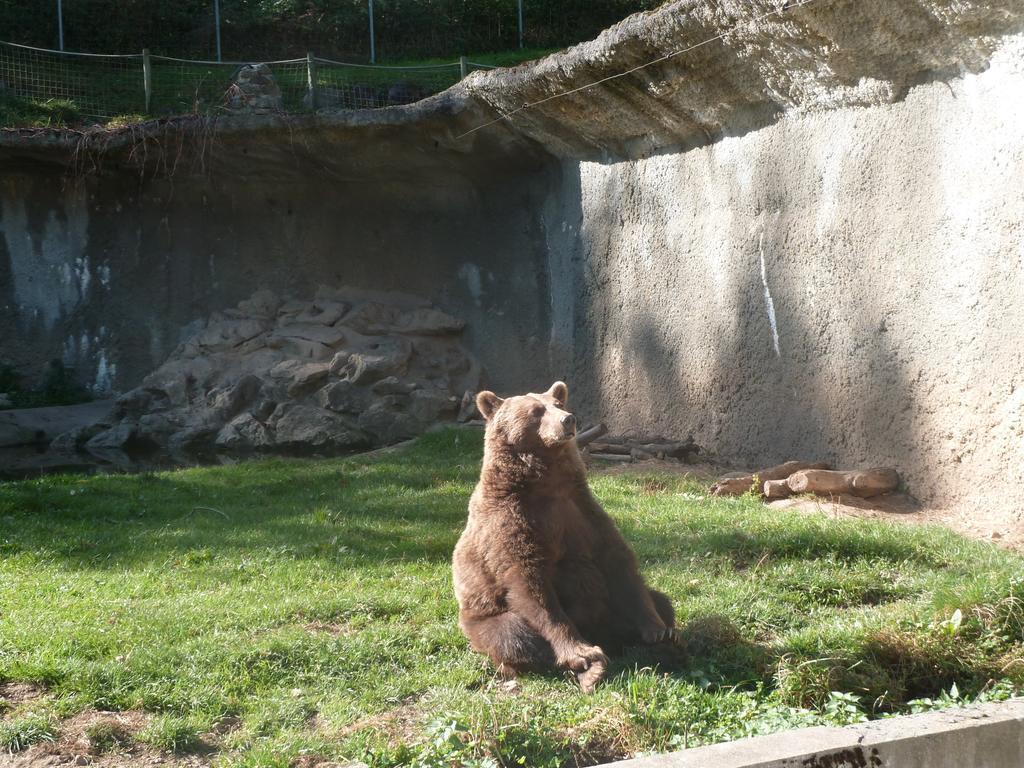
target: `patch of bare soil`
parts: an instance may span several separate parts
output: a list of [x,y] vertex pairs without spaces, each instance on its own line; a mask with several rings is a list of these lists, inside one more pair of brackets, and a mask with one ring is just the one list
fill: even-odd
[[0,683],[0,717],[5,717],[45,696],[46,692],[45,688],[34,683],[14,682]]
[[[896,493],[865,499],[849,496],[826,498],[799,496],[766,503],[770,508],[789,509],[837,518],[851,518],[883,520],[912,524],[932,524],[943,525],[969,537],[992,542],[1004,547],[1024,552],[1024,512],[1019,512],[1012,518],[977,507],[940,509],[923,505],[907,494]],[[597,475],[647,475],[651,473],[669,473],[709,483],[726,474],[729,469],[709,464],[692,465],[662,460],[650,460],[640,462],[615,464],[610,466],[590,466],[591,473]]]
[[[413,743],[421,734],[421,722],[424,716],[418,696],[410,696],[400,706],[384,712],[362,718],[330,734],[340,740],[357,732],[368,728],[385,734],[393,745]],[[324,731],[324,724],[320,723],[320,729]]]
[[209,768],[210,755],[172,755],[158,751],[138,741],[136,736],[149,722],[151,716],[140,711],[110,712],[89,710],[61,722],[55,740],[36,744],[24,751],[7,757],[10,768],[54,768],[58,766],[96,766],[100,768],[140,768],[152,766],[166,766],[170,768]]

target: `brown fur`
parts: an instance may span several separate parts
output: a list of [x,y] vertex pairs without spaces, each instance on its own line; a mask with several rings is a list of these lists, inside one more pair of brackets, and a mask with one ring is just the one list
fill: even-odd
[[608,660],[602,648],[642,642],[652,644],[668,637],[675,621],[669,598],[646,587],[631,549],[589,489],[575,438],[575,418],[565,410],[567,388],[559,381],[548,392],[502,399],[490,392],[481,392],[476,401],[487,422],[484,459],[480,479],[470,501],[468,522],[453,555],[455,592],[460,606],[460,625],[474,650],[488,655],[500,672],[511,677],[524,670],[557,667],[573,670],[583,690],[590,692],[606,672]]

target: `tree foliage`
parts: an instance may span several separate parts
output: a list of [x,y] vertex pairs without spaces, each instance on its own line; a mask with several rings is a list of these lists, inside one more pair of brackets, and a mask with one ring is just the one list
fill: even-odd
[[[322,56],[363,60],[369,55],[367,0],[221,0],[222,42],[225,59],[267,59],[304,56],[309,49]],[[147,46],[155,53],[185,57],[210,57],[215,50],[213,0],[63,0],[66,49],[99,53],[136,52]],[[385,59],[448,57],[466,53],[513,49],[517,44],[517,0],[375,0],[375,21],[378,58]],[[525,45],[536,48],[560,47],[587,39],[628,14],[658,5],[658,0],[524,0]],[[57,47],[56,0],[0,0],[0,39],[45,47]]]

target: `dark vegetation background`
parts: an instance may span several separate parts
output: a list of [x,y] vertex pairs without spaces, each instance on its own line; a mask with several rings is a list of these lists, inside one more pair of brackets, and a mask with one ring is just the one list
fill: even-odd
[[[369,57],[367,0],[221,0],[223,58],[250,60],[300,57],[311,51],[322,57],[364,61]],[[65,50],[96,53],[134,53],[148,46],[154,54],[211,59],[215,51],[213,0],[64,0]],[[468,53],[507,50],[518,46],[516,0],[375,0],[375,22],[378,60],[455,56]],[[659,5],[663,0],[524,0],[525,46],[532,48],[562,47],[594,37],[601,30],[632,13]],[[57,48],[56,0],[0,0],[0,40],[51,48]]]

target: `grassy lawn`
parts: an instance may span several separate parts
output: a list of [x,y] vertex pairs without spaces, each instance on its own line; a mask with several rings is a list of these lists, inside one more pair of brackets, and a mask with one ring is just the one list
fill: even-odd
[[594,473],[593,486],[637,550],[651,584],[673,596],[688,645],[685,656],[662,660],[637,652],[617,658],[608,682],[592,697],[583,697],[559,675],[527,677],[517,692],[501,685],[467,646],[457,627],[449,560],[479,468],[480,434],[453,430],[428,436],[399,453],[343,460],[273,460],[139,476],[64,476],[0,485],[0,681],[30,681],[46,686],[45,697],[0,713],[0,749],[16,749],[59,732],[63,720],[88,709],[143,710],[148,724],[130,737],[167,751],[216,750],[211,758],[223,765],[265,766],[314,765],[310,756],[359,758],[374,766],[508,765],[551,766],[585,764],[633,753],[691,746],[803,725],[849,721],[1009,695],[1024,678],[1024,561],[1020,556],[935,528],[827,518],[769,509],[754,499],[712,499],[701,485],[674,475]]

